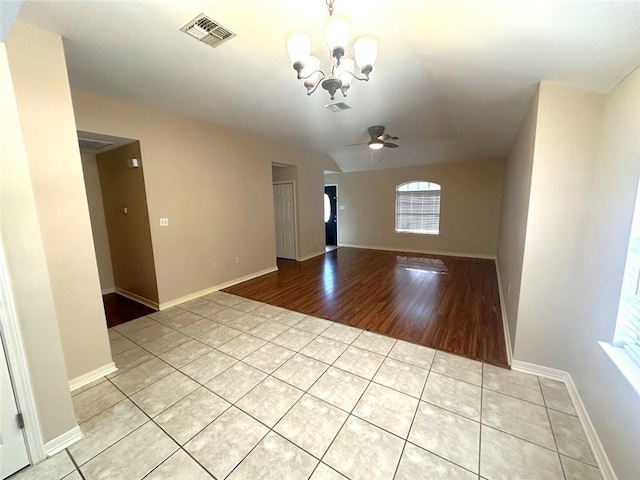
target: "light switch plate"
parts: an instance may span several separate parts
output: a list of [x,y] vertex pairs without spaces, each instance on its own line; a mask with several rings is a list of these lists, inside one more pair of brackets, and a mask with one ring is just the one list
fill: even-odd
[[160,226],[169,226],[169,222],[168,218],[160,218]]

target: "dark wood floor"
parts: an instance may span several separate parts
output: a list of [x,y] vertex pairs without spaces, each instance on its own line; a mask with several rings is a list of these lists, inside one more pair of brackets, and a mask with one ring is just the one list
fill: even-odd
[[121,324],[126,322],[149,314],[155,312],[155,310],[115,293],[103,295],[103,300],[108,328]]
[[331,320],[498,365],[506,366],[507,362],[495,266],[492,260],[437,256],[358,249],[343,247],[304,262],[278,260],[279,271],[228,288],[224,291],[292,310]]

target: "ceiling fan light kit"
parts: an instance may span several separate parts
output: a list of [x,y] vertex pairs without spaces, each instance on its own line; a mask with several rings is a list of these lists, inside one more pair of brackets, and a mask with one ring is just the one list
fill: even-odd
[[[311,95],[320,86],[329,93],[331,100],[335,100],[335,94],[340,90],[345,98],[353,80],[368,81],[377,57],[378,41],[376,37],[366,36],[360,38],[354,42],[355,61],[344,57],[349,40],[349,20],[342,16],[333,16],[333,5],[336,0],[326,0],[329,16],[324,26],[325,38],[330,54],[328,74],[320,69],[320,60],[316,57],[311,56],[311,39],[308,34],[301,32],[290,33],[287,37],[287,48],[288,54],[298,79],[302,80],[307,91],[307,95]],[[355,73],[355,65],[356,61],[360,70],[361,76]]]
[[389,142],[386,140],[399,140],[399,137],[390,135],[385,133],[385,126],[372,126],[368,127],[367,131],[370,137],[370,141],[365,143],[361,143],[345,145],[343,146],[347,147],[364,145],[368,145],[369,149],[374,150],[379,150],[384,147],[391,148],[397,148],[399,145],[395,143]]

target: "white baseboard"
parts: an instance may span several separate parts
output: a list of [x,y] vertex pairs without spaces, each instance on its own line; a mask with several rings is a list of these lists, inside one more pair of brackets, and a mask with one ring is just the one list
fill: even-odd
[[350,244],[341,243],[340,246],[343,247],[359,248],[364,249],[388,251],[414,253],[443,256],[474,258],[495,260],[495,255],[483,254],[439,251],[416,249],[410,249],[398,247],[388,247],[368,245]]
[[571,376],[568,372],[521,361],[513,360],[510,368],[514,370],[564,382],[567,387],[570,397],[572,401],[588,442],[591,448],[603,479],[606,480],[617,480],[617,477],[605,451],[594,426],[583,403],[577,388],[574,383]]
[[495,261],[496,270],[501,311],[503,327],[507,357],[508,364],[511,365],[513,357],[512,353],[512,349],[507,316],[505,300],[499,265],[497,257]]
[[539,365],[521,361],[513,359],[510,367],[514,370],[546,378],[567,383],[567,379],[571,377],[568,372]]
[[72,392],[94,381],[118,370],[114,363],[113,362],[86,373],[69,381],[69,387]]
[[111,293],[115,293],[115,287],[109,287],[105,288],[102,288],[101,291],[102,295],[110,294]]
[[74,428],[48,442],[46,442],[44,446],[45,454],[49,457],[54,455],[67,448],[83,438],[85,437],[79,426],[75,426]]
[[156,310],[159,310],[159,304],[144,297],[138,295],[134,293],[115,287],[115,293],[116,293],[130,299]]
[[231,286],[277,271],[279,267],[275,266],[248,275],[231,280],[185,296],[165,302],[159,304],[159,310],[163,310],[200,297]]
[[321,255],[325,254],[327,252],[324,250],[320,251],[318,251],[306,256],[297,258],[296,260],[300,262],[302,262]]

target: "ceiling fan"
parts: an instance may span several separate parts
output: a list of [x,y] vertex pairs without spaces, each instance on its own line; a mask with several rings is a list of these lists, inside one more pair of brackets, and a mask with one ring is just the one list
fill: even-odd
[[352,146],[364,145],[368,145],[370,149],[374,150],[378,150],[384,147],[391,148],[397,148],[399,145],[395,143],[388,142],[387,140],[398,140],[400,137],[388,135],[384,133],[386,127],[382,126],[372,126],[367,129],[370,138],[369,142],[345,145],[345,147]]

